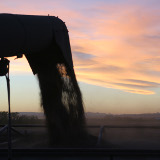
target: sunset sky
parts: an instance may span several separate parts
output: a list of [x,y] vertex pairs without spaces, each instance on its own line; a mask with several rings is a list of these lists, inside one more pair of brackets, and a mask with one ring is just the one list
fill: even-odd
[[[48,0],[16,0],[12,1],[8,0],[0,0],[0,7],[1,13],[27,14],[32,15],[46,15],[57,16],[65,22],[68,27],[73,58],[74,66],[77,78],[81,88],[85,105],[85,110],[91,112],[101,112],[118,114],[125,113],[152,113],[160,111],[160,0],[62,0],[58,1]],[[40,104],[38,81],[33,75],[29,66],[25,58],[16,60],[11,57],[11,97],[12,111],[30,111],[34,112],[41,111]],[[7,95],[5,78],[0,77],[0,104],[1,110],[7,110]]]

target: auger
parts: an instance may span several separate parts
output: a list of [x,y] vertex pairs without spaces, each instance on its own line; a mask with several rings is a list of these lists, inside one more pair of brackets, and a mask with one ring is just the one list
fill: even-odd
[[[9,122],[8,126],[11,127],[10,106],[9,72],[9,62],[7,59],[7,57],[17,56],[18,59],[25,55],[34,74],[36,74],[38,78],[41,91],[42,104],[46,118],[48,128],[49,132],[50,141],[50,145],[59,147],[64,146],[78,146],[80,143],[82,146],[82,139],[86,140],[85,120],[84,111],[81,93],[78,85],[74,71],[71,51],[67,27],[64,22],[57,17],[53,16],[22,15],[14,14],[0,14],[0,59],[1,57],[0,66],[0,76],[6,76],[8,87],[9,113]],[[11,132],[9,128],[9,155],[9,159],[11,159]]]

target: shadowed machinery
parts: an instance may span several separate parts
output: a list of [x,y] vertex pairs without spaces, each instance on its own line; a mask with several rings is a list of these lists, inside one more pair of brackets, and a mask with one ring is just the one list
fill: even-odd
[[30,65],[34,74],[37,75],[41,92],[41,103],[43,107],[46,118],[49,133],[50,143],[51,146],[61,147],[68,146],[70,147],[83,146],[91,138],[89,138],[85,128],[85,120],[84,111],[81,93],[77,82],[73,67],[72,57],[71,52],[69,40],[68,31],[64,22],[57,17],[51,16],[40,16],[22,15],[4,14],[0,14],[0,40],[1,48],[0,55],[2,61],[5,57],[16,56],[19,58],[23,54],[25,55]]

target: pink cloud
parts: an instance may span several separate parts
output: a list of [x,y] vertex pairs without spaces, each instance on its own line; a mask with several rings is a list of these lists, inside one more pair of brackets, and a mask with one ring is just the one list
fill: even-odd
[[[160,41],[160,24],[159,20],[160,16],[160,10],[154,10],[151,8],[146,8],[142,5],[139,6],[126,4],[122,6],[113,4],[107,5],[102,5],[101,3],[93,4],[87,9],[87,6],[82,9],[76,10],[77,8],[70,7],[71,1],[56,2],[52,1],[46,1],[46,4],[41,1],[36,3],[31,3],[27,1],[23,2],[17,1],[16,8],[11,6],[4,2],[0,6],[2,12],[7,12],[29,14],[37,14],[46,15],[48,14],[58,16],[65,21],[69,29],[70,37],[75,69],[78,80],[92,84],[121,90],[132,93],[145,94],[155,94],[154,88],[160,87],[157,85],[150,85],[150,83],[159,83],[160,81],[160,59],[159,55],[160,51],[159,47]],[[22,64],[15,64],[14,72],[18,73],[19,72],[30,72],[30,69],[26,66],[29,65],[22,60]],[[85,59],[76,56],[76,52],[84,53],[92,55],[89,59]],[[126,79],[139,80],[137,81],[126,81]],[[144,81],[149,82],[149,83],[144,83]]]
[[[159,55],[159,43],[160,45],[159,28],[160,24],[158,20],[160,13],[157,13],[139,8],[139,12],[137,12],[137,8],[132,7],[131,11],[129,6],[125,11],[123,7],[118,9],[118,13],[104,14],[101,19],[90,19],[90,25],[95,26],[95,32],[93,32],[93,37],[97,36],[98,38],[95,40],[94,38],[74,39],[72,41],[72,45],[80,46],[80,51],[92,54],[97,56],[91,60],[94,60],[92,66],[88,65],[85,70],[85,67],[78,66],[77,71],[77,75],[80,80],[90,83],[102,86],[114,88],[123,90],[127,92],[143,94],[154,94],[153,88],[156,88],[160,86],[151,86],[147,88],[144,84],[139,84],[139,86],[134,86],[132,81],[129,86],[122,80],[125,78],[130,78],[159,83],[160,81],[160,77],[159,70],[160,66]],[[108,65],[113,66],[116,68],[121,68],[121,71],[117,72],[116,69],[111,71],[106,69]],[[75,64],[81,60],[75,60]],[[125,83],[125,86],[119,81]],[[100,70],[97,69],[100,68]]]

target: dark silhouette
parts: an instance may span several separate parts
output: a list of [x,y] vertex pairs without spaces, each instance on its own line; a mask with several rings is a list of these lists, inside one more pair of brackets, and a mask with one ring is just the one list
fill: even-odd
[[0,14],[0,35],[1,49],[0,58],[5,57],[16,56],[19,58],[24,53],[27,58],[30,65],[34,74],[37,74],[41,91],[41,100],[45,115],[49,133],[50,141],[52,146],[81,146],[88,142],[89,138],[85,128],[85,121],[84,110],[81,93],[77,82],[73,67],[72,57],[69,40],[68,31],[66,26],[64,22],[57,17],[51,16],[40,16],[9,14]]
[[39,81],[39,85],[41,90],[41,100],[44,111],[46,118],[47,123],[49,132],[50,142],[52,146],[80,146],[85,145],[89,138],[85,129],[85,120],[84,111],[81,93],[75,75],[74,70],[69,67],[64,58],[58,46],[54,43],[50,47],[38,54],[38,59],[36,55],[31,54],[26,56],[34,72],[36,72]]

